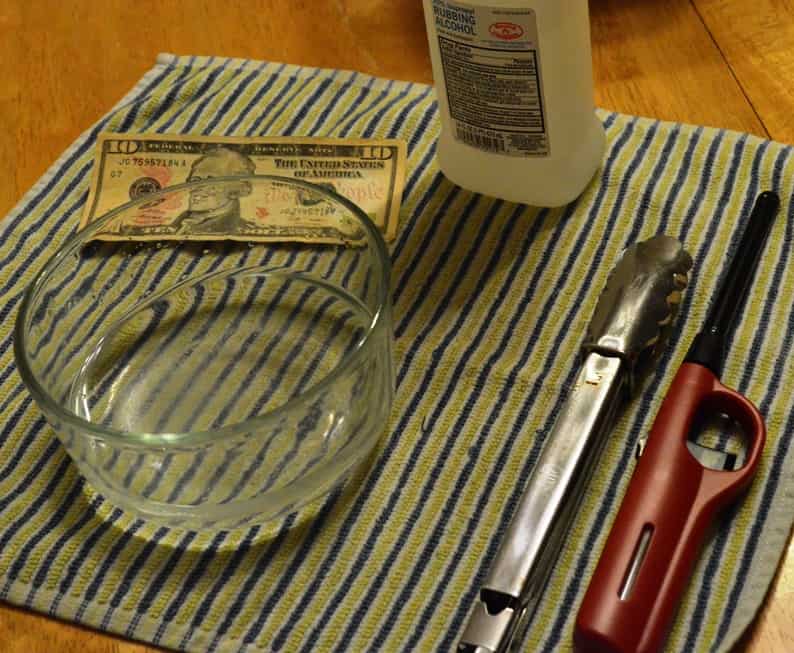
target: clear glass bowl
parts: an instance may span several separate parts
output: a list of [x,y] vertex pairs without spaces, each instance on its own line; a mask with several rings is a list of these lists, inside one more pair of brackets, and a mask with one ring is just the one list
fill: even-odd
[[[388,254],[379,231],[358,207],[327,189],[290,179],[253,176],[188,183],[142,197],[109,213],[67,241],[39,273],[27,291],[15,327],[15,357],[24,382],[86,480],[112,503],[161,524],[193,529],[228,528],[276,520],[328,493],[368,456],[386,426],[393,396],[392,344]],[[153,207],[166,207],[170,215],[184,214],[211,194],[239,189],[245,183],[249,202],[243,209],[269,216],[293,206],[314,209],[296,213],[299,224],[292,232],[314,240],[310,243],[256,243],[243,233],[238,241],[164,241],[142,242],[94,240],[95,235],[110,230],[123,239],[130,235],[129,225],[149,225]],[[248,218],[254,230],[268,223]],[[326,227],[306,224],[321,219]]]

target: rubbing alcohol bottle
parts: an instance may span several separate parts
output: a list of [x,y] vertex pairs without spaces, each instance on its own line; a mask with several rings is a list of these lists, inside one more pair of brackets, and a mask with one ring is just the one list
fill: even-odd
[[441,119],[441,133],[438,145],[439,166],[450,180],[467,189],[511,201],[543,206],[560,206],[573,200],[584,190],[602,161],[605,145],[604,129],[594,110],[592,68],[587,0],[423,0],[427,31]]

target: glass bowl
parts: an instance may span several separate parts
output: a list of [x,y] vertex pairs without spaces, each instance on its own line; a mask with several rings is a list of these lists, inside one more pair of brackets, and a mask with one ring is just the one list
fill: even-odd
[[[89,484],[110,501],[144,519],[187,529],[224,529],[279,519],[336,488],[370,453],[386,426],[393,396],[392,341],[388,254],[380,232],[361,209],[328,189],[288,178],[253,176],[196,181],[146,195],[112,211],[69,239],[43,268],[26,292],[15,326],[15,357],[23,381]],[[202,203],[224,194],[234,199],[246,226],[234,226],[237,240],[195,241]],[[256,242],[260,238],[286,234],[309,242]],[[186,217],[195,221],[186,228],[170,228]],[[140,236],[157,238],[150,242],[129,241]],[[273,227],[272,216],[281,215],[282,225]],[[101,234],[118,240],[95,240]]]

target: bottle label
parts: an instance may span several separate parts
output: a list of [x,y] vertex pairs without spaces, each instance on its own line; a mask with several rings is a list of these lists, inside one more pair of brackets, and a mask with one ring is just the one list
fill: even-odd
[[539,49],[535,11],[526,7],[487,7],[446,0],[433,0],[432,6],[452,125],[452,137],[465,144],[489,152],[518,156],[545,156],[549,154],[549,146],[541,77]]

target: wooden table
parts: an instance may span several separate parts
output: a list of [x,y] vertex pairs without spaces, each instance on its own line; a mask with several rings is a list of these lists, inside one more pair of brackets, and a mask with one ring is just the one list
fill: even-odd
[[[33,0],[3,0],[0,4],[0,195],[0,214],[4,216],[58,155],[85,129],[110,108],[153,65],[157,52],[234,56],[358,70],[387,77],[431,82],[431,73],[419,1],[413,0],[193,0],[181,3],[171,0]],[[744,131],[794,144],[794,1],[780,0],[590,0],[597,105],[628,113]],[[140,653],[154,649],[0,604],[0,649],[5,653],[49,651],[92,653],[106,652]],[[790,547],[761,615],[741,649],[762,653],[788,653],[794,649],[794,553]]]

